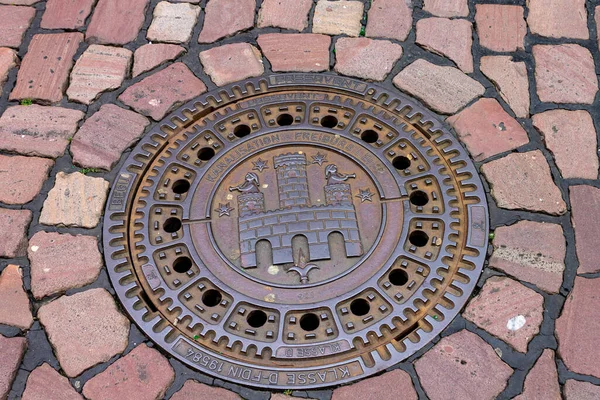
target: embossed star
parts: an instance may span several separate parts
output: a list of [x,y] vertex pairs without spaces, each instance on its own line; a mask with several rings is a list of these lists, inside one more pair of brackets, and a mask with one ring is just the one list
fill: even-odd
[[361,202],[362,203],[366,201],[372,202],[372,196],[375,194],[371,193],[369,188],[365,189],[367,190],[359,189],[359,194],[355,196],[359,198],[360,198]]
[[260,158],[256,161],[252,161],[254,167],[251,169],[260,171],[261,173],[264,169],[268,169],[268,161],[263,160]]
[[225,204],[219,203],[219,207],[214,210],[220,214],[217,216],[221,217],[225,215],[228,216],[230,216],[230,212],[234,210],[235,209],[231,207],[229,202]]
[[319,152],[316,154],[318,155],[312,156],[313,162],[311,163],[315,164],[319,164],[320,167],[324,162],[327,162],[326,155],[324,155]]

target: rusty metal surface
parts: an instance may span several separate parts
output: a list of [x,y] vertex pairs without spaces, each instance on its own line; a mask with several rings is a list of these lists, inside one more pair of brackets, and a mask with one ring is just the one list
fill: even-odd
[[405,359],[433,339],[453,319],[468,298],[480,274],[487,248],[488,213],[481,182],[464,149],[432,116],[405,97],[356,80],[325,75],[289,74],[252,79],[208,93],[184,106],[155,127],[134,150],[116,178],[106,209],[104,228],[105,256],[111,280],[123,305],[142,330],[160,346],[187,365],[217,377],[251,386],[273,388],[310,388],[340,384],[365,377]]

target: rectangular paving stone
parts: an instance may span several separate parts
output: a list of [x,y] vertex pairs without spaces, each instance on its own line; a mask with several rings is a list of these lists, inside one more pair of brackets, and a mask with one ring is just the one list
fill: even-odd
[[548,37],[559,38],[589,39],[589,30],[587,24],[586,0],[527,0],[529,11],[527,22],[532,34]]
[[25,32],[29,27],[35,15],[35,9],[32,7],[24,7],[9,5],[0,5],[0,47],[3,46],[17,48],[20,46]]
[[266,58],[268,59],[274,72],[292,71],[303,72],[312,72],[325,71],[329,69],[330,49],[331,39],[328,35],[312,34],[290,34],[271,33],[267,34],[259,35],[257,42]]
[[313,19],[313,33],[319,33],[333,35],[339,35],[344,34],[350,36],[358,37],[360,33],[364,6],[362,2],[358,1],[349,1],[343,0],[337,1],[319,0],[315,8]]
[[62,375],[48,364],[44,363],[32,371],[28,376],[25,390],[23,394],[23,400],[49,400],[54,399],[59,400],[83,400],[83,397],[72,387],[67,378]]
[[43,184],[48,177],[48,174],[55,162],[47,158],[16,156],[10,156],[0,155],[0,187],[4,188],[0,193],[0,202],[7,204],[24,204],[29,202],[37,196],[41,189]]
[[434,53],[443,55],[452,61],[465,73],[473,73],[472,41],[473,31],[471,22],[461,19],[433,18],[426,18],[418,21],[416,25],[416,43],[428,50]]
[[27,230],[32,218],[32,212],[29,210],[19,210],[0,208],[0,257],[12,258],[25,256],[28,242],[27,237]]
[[436,16],[443,17],[466,17],[469,15],[469,11],[468,0],[424,0],[423,10],[432,14]]
[[395,39],[399,41],[404,41],[408,36],[412,28],[412,16],[413,10],[410,3],[403,0],[373,0],[369,9],[366,28],[366,36],[391,39]]
[[96,6],[90,23],[86,32],[86,41],[91,43],[106,44],[123,45],[135,40],[144,22],[146,9],[150,0],[99,0]]
[[383,81],[400,58],[402,56],[403,50],[401,46],[390,41],[386,40],[376,40],[360,37],[362,38],[339,38],[336,42],[335,46],[336,52],[336,63],[334,68],[336,72],[344,75],[377,81]]
[[480,61],[480,71],[489,78],[496,87],[500,95],[508,104],[518,118],[529,118],[530,106],[529,81],[525,62],[515,62],[511,56],[483,56]]
[[211,43],[218,40],[232,35],[238,32],[252,28],[254,24],[254,19],[256,4],[256,0],[238,0],[234,1],[228,0],[210,0],[205,7],[205,15],[202,29],[198,38],[198,43]]
[[31,99],[46,103],[55,103],[61,101],[67,84],[69,73],[73,65],[73,58],[83,38],[83,34],[76,32],[69,33],[47,34],[35,34],[19,69],[16,85],[10,95],[10,100]]
[[132,72],[132,76],[135,77],[156,67],[176,58],[187,51],[185,48],[181,46],[173,44],[166,44],[158,43],[156,44],[146,44],[135,50],[134,57],[134,62]]
[[308,14],[313,4],[313,0],[264,0],[259,11],[257,24],[259,28],[270,27],[276,27],[293,30],[301,31],[308,26]]
[[47,0],[45,9],[40,26],[45,29],[75,29],[83,27],[85,24],[86,18],[90,15],[92,8],[96,1],[97,0]]
[[166,1],[162,1],[156,5],[153,14],[153,19],[146,36],[148,40],[152,41],[172,43],[185,43],[189,41],[200,11],[200,7],[185,3],[177,4],[173,4]]
[[5,399],[7,398],[16,375],[26,350],[27,346],[27,339],[24,337],[20,337],[8,338],[0,334],[0,353],[2,356],[2,362],[0,362],[0,399]]
[[79,122],[85,115],[82,111],[58,107],[48,107],[36,105],[24,106],[19,106],[8,107],[0,119],[0,149],[21,154],[56,158],[63,155],[70,139],[75,133]]
[[0,276],[0,324],[10,325],[18,328],[22,330],[26,330],[30,328],[33,323],[33,318],[30,307],[30,303],[28,295],[23,286],[23,272],[20,266],[16,265],[9,265],[5,267]]
[[208,50],[200,52],[199,56],[205,72],[209,75],[211,79],[217,86],[221,86],[251,77],[262,75],[264,71],[264,67],[262,63],[262,58],[259,50],[255,47],[248,43],[235,43],[212,48]]
[[571,219],[575,233],[576,250],[579,263],[578,271],[579,274],[600,272],[600,254],[598,251],[598,239],[600,236],[600,203],[600,189],[592,186],[582,185],[570,186],[570,194],[572,213]]
[[527,32],[527,25],[524,16],[524,8],[520,6],[491,4],[477,4],[475,18],[477,30],[479,37],[481,46],[494,51],[501,52],[512,52],[524,49],[524,39]]

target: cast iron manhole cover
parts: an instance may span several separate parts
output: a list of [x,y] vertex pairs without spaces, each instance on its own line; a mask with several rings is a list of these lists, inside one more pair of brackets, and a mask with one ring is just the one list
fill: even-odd
[[345,383],[374,373],[405,359],[434,338],[453,319],[468,298],[481,271],[487,247],[488,213],[481,182],[464,149],[430,114],[406,98],[381,87],[346,78],[323,75],[289,74],[253,79],[208,93],[183,107],[151,131],[134,150],[119,173],[108,202],[104,223],[104,247],[109,273],[119,297],[132,318],[157,344],[187,365],[222,379],[258,387],[281,388],[309,388]]

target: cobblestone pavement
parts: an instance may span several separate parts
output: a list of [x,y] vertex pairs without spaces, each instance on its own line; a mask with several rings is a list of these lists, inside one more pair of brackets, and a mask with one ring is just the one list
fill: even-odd
[[[598,179],[597,129],[600,125],[600,99],[598,95],[600,0],[411,0],[335,1],[317,0],[111,0],[0,0],[0,343],[0,398],[53,399],[185,399],[284,399],[288,396],[321,399],[559,399],[600,399],[600,183]],[[231,384],[196,372],[162,353],[129,321],[115,299],[101,256],[101,217],[110,183],[133,145],[155,123],[180,104],[219,86],[249,77],[280,71],[325,72],[381,82],[420,100],[450,126],[469,151],[485,179],[494,233],[489,260],[472,299],[439,339],[392,370],[352,385],[324,390],[271,393]]]

